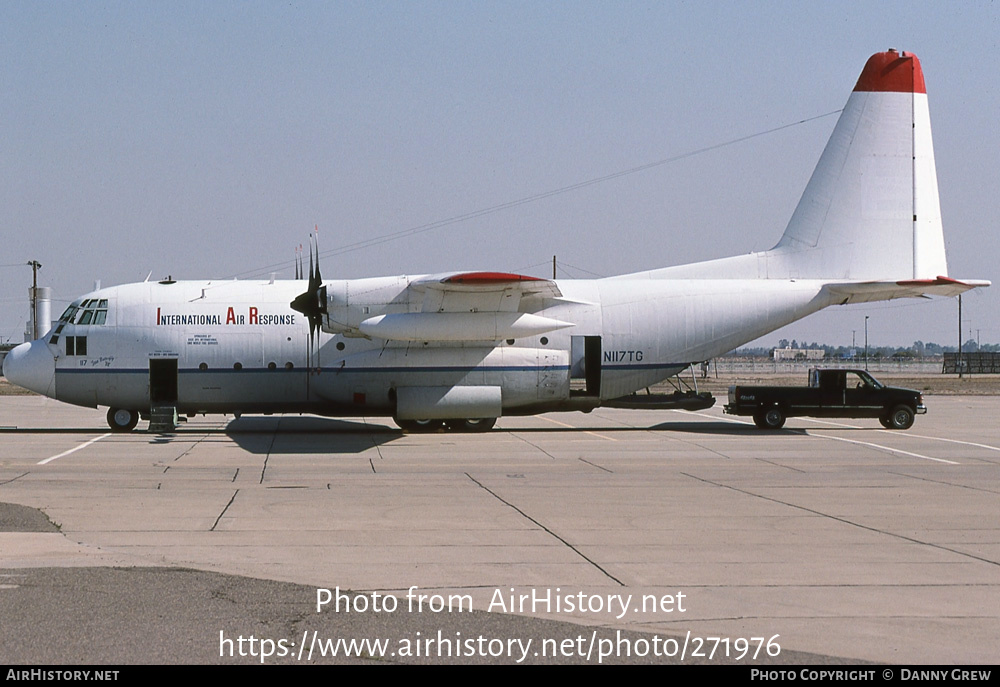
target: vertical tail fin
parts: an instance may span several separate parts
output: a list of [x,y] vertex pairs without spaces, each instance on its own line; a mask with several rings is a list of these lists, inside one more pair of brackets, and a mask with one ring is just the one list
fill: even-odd
[[947,274],[947,270],[926,90],[919,60],[913,54],[892,50],[874,55],[868,60],[780,242],[765,255],[767,276],[856,280],[932,278]]
[[780,241],[771,250],[628,275],[664,279],[813,279],[827,282],[826,291],[840,303],[869,301],[934,294],[950,296],[972,288],[989,286],[989,281],[948,279],[926,90],[919,60],[912,54],[891,50],[873,55],[866,64]]

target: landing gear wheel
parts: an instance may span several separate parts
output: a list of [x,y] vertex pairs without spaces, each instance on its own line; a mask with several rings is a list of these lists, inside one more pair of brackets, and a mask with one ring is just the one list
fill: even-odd
[[124,433],[132,431],[136,426],[139,420],[139,414],[137,411],[117,408],[109,408],[107,415],[107,421],[112,431]]
[[895,407],[890,413],[888,417],[889,423],[889,428],[903,430],[909,429],[913,425],[914,419],[914,412],[910,407],[903,405]]
[[476,419],[453,420],[448,421],[447,425],[450,430],[464,432],[486,432],[493,428],[496,424],[497,418],[474,418]]
[[416,433],[426,433],[435,431],[443,426],[441,420],[403,420],[398,418],[394,418],[394,422],[405,432]]
[[754,413],[754,422],[758,428],[774,430],[780,429],[785,424],[785,414],[780,408],[774,407]]

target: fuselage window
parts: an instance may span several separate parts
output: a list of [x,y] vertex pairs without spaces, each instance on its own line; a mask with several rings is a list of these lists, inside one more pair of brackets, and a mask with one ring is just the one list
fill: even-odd
[[70,356],[77,355],[87,355],[87,336],[66,336],[66,355]]
[[82,314],[78,323],[78,324],[83,325],[89,325],[93,318],[94,311],[90,310],[85,310]]

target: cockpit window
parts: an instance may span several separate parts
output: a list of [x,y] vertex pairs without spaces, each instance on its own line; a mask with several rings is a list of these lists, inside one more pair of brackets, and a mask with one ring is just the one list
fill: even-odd
[[67,310],[62,317],[68,322],[74,322],[78,325],[103,325],[107,322],[108,303],[108,299],[87,299],[82,302],[79,307],[71,306]]
[[59,319],[59,321],[64,322],[71,322],[75,315],[78,310],[77,306],[75,304],[69,306],[64,312]]

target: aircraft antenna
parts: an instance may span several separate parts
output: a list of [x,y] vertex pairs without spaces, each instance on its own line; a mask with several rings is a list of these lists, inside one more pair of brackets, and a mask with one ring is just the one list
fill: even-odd
[[[328,257],[370,248],[385,243],[409,237],[510,209],[645,171],[748,141],[825,118],[842,112],[843,108],[798,120],[677,154],[661,159],[560,187],[427,223],[338,246],[327,251]],[[265,273],[270,268],[288,264],[284,262],[240,273],[241,275]]]

